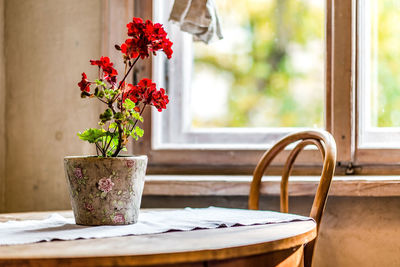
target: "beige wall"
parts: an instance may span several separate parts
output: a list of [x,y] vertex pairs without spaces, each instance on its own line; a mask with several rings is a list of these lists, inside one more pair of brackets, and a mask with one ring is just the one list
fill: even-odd
[[5,80],[5,67],[4,44],[4,0],[0,0],[0,212],[4,210],[5,192],[5,167],[6,153],[5,130],[5,114],[6,104],[5,99],[6,95]]
[[341,266],[360,266],[367,267],[400,266],[400,197],[383,197],[379,198],[375,197],[365,198],[360,197],[344,198],[339,197],[335,198],[331,198],[328,202],[326,213],[322,224],[320,240],[317,246],[316,261],[316,266],[324,266],[328,267]]
[[79,140],[75,133],[85,128],[95,126],[98,116],[94,102],[87,99],[82,100],[77,84],[81,78],[81,71],[93,76],[97,73],[95,68],[90,66],[89,59],[98,58],[101,52],[101,0],[11,0],[5,0],[5,42],[7,69],[6,87],[7,91],[7,108],[6,112],[7,124],[6,138],[8,147],[6,165],[5,192],[5,211],[16,211],[64,209],[70,208],[63,170],[63,156],[70,155],[93,154],[92,146]]

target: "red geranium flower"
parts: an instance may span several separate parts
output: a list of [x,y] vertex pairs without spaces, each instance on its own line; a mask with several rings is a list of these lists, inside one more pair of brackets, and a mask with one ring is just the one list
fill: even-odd
[[139,56],[139,51],[137,48],[139,44],[137,44],[136,39],[127,39],[124,44],[121,45],[121,52],[130,58],[135,58]]
[[117,71],[114,68],[110,67],[106,67],[108,68],[104,68],[103,71],[104,79],[110,83],[115,84],[117,80],[117,75],[118,75]]
[[171,57],[173,52],[172,48],[171,48],[173,43],[168,39],[166,39],[163,43],[163,48],[162,48],[168,59],[172,58]]
[[138,84],[135,86],[131,84],[126,85],[125,89],[123,91],[123,101],[128,98],[136,104],[140,103],[138,102],[142,102],[145,104],[151,104],[152,100],[152,93],[157,90],[156,89],[156,84],[152,82],[152,80],[145,78],[141,80],[140,80]]
[[103,78],[107,81],[111,83],[116,83],[116,77],[118,74],[118,72],[113,68],[113,64],[108,57],[101,57],[101,59],[99,60],[90,60],[91,65],[96,65],[103,70]]
[[152,105],[156,107],[159,112],[163,111],[162,110],[162,109],[166,109],[166,104],[170,103],[167,95],[165,95],[165,90],[162,88],[161,87],[159,91],[155,91],[152,95]]
[[132,84],[128,84],[126,85],[124,84],[120,87],[124,88],[122,92],[122,102],[125,102],[125,99],[129,99],[136,104],[139,102],[138,95],[138,90],[137,86],[133,86]]
[[83,71],[82,76],[82,80],[78,83],[78,87],[79,86],[81,91],[84,92],[90,92],[90,84],[92,83],[87,80],[87,76]]
[[169,60],[173,52],[171,48],[173,43],[167,38],[167,34],[164,29],[162,25],[158,23],[154,24],[149,20],[146,20],[146,22],[139,18],[134,18],[133,21],[127,24],[128,32],[128,36],[133,37],[126,40],[124,44],[121,45],[121,52],[125,54],[129,58],[134,58],[139,56],[143,59],[149,56],[149,51],[155,55],[158,50],[163,50]]
[[137,86],[138,88],[139,96],[139,100],[146,104],[151,104],[152,100],[152,96],[153,94],[156,90],[156,84],[151,81],[153,80],[145,78],[141,80],[140,80]]
[[[143,103],[152,105],[156,107],[158,111],[162,112],[162,109],[166,109],[166,106],[169,102],[168,96],[165,94],[165,90],[162,88],[159,90],[156,89],[156,84],[150,79],[145,78],[140,80],[138,84],[135,86],[131,84],[127,84],[123,92],[123,102],[128,98],[136,104]],[[136,111],[140,111],[137,107]]]
[[140,35],[143,26],[143,20],[140,18],[138,18],[134,17],[132,22],[131,22],[127,24],[128,32],[128,36],[135,36]]

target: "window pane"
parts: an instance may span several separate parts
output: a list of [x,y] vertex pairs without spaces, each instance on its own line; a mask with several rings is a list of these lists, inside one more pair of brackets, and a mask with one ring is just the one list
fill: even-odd
[[400,25],[400,1],[396,0],[370,0],[367,12],[370,12],[370,21],[369,25],[370,37],[370,46],[369,59],[370,63],[369,76],[369,86],[366,87],[367,99],[370,99],[370,105],[366,107],[366,112],[368,112],[370,117],[368,126],[377,127],[400,127],[400,59],[400,28],[397,26]]
[[217,4],[222,23],[224,39],[208,45],[201,43],[194,43],[194,68],[190,93],[191,123],[192,128],[230,127],[323,127],[324,91],[324,1],[318,0],[217,0]]
[[398,48],[400,44],[400,31],[397,26],[400,22],[400,18],[398,15],[400,11],[400,2],[395,0],[367,0],[359,2],[358,11],[358,94],[359,119],[358,130],[358,146],[361,148],[400,148],[400,113],[399,109],[400,105],[400,83],[399,72],[400,52]]

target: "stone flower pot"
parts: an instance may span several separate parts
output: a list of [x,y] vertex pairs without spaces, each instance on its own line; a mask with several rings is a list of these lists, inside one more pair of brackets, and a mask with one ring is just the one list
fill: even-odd
[[69,187],[71,203],[75,218],[77,224],[86,225],[116,225],[133,224],[137,222],[138,218],[147,164],[147,156],[125,156],[113,158],[100,158],[93,156],[84,156],[82,157],[64,157],[64,163],[65,173]]

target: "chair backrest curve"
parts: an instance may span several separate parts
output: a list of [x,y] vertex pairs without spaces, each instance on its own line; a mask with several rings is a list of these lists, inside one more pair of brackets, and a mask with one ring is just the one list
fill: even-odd
[[[316,222],[317,226],[317,233],[318,233],[321,220],[325,206],[329,189],[334,172],[336,163],[336,144],[332,135],[325,131],[319,130],[312,130],[308,131],[304,131],[291,134],[283,138],[279,141],[261,157],[254,171],[250,191],[248,205],[249,209],[259,209],[259,201],[261,181],[266,170],[274,158],[290,144],[296,142],[300,141],[290,153],[286,161],[283,172],[281,182],[281,194],[280,198],[281,204],[281,212],[288,212],[288,182],[295,160],[302,150],[308,145],[314,145],[320,150],[323,160],[323,166],[319,185],[316,192],[311,210],[310,215]],[[315,240],[306,245],[304,254],[305,262],[305,266],[311,266],[312,257],[314,249]]]

